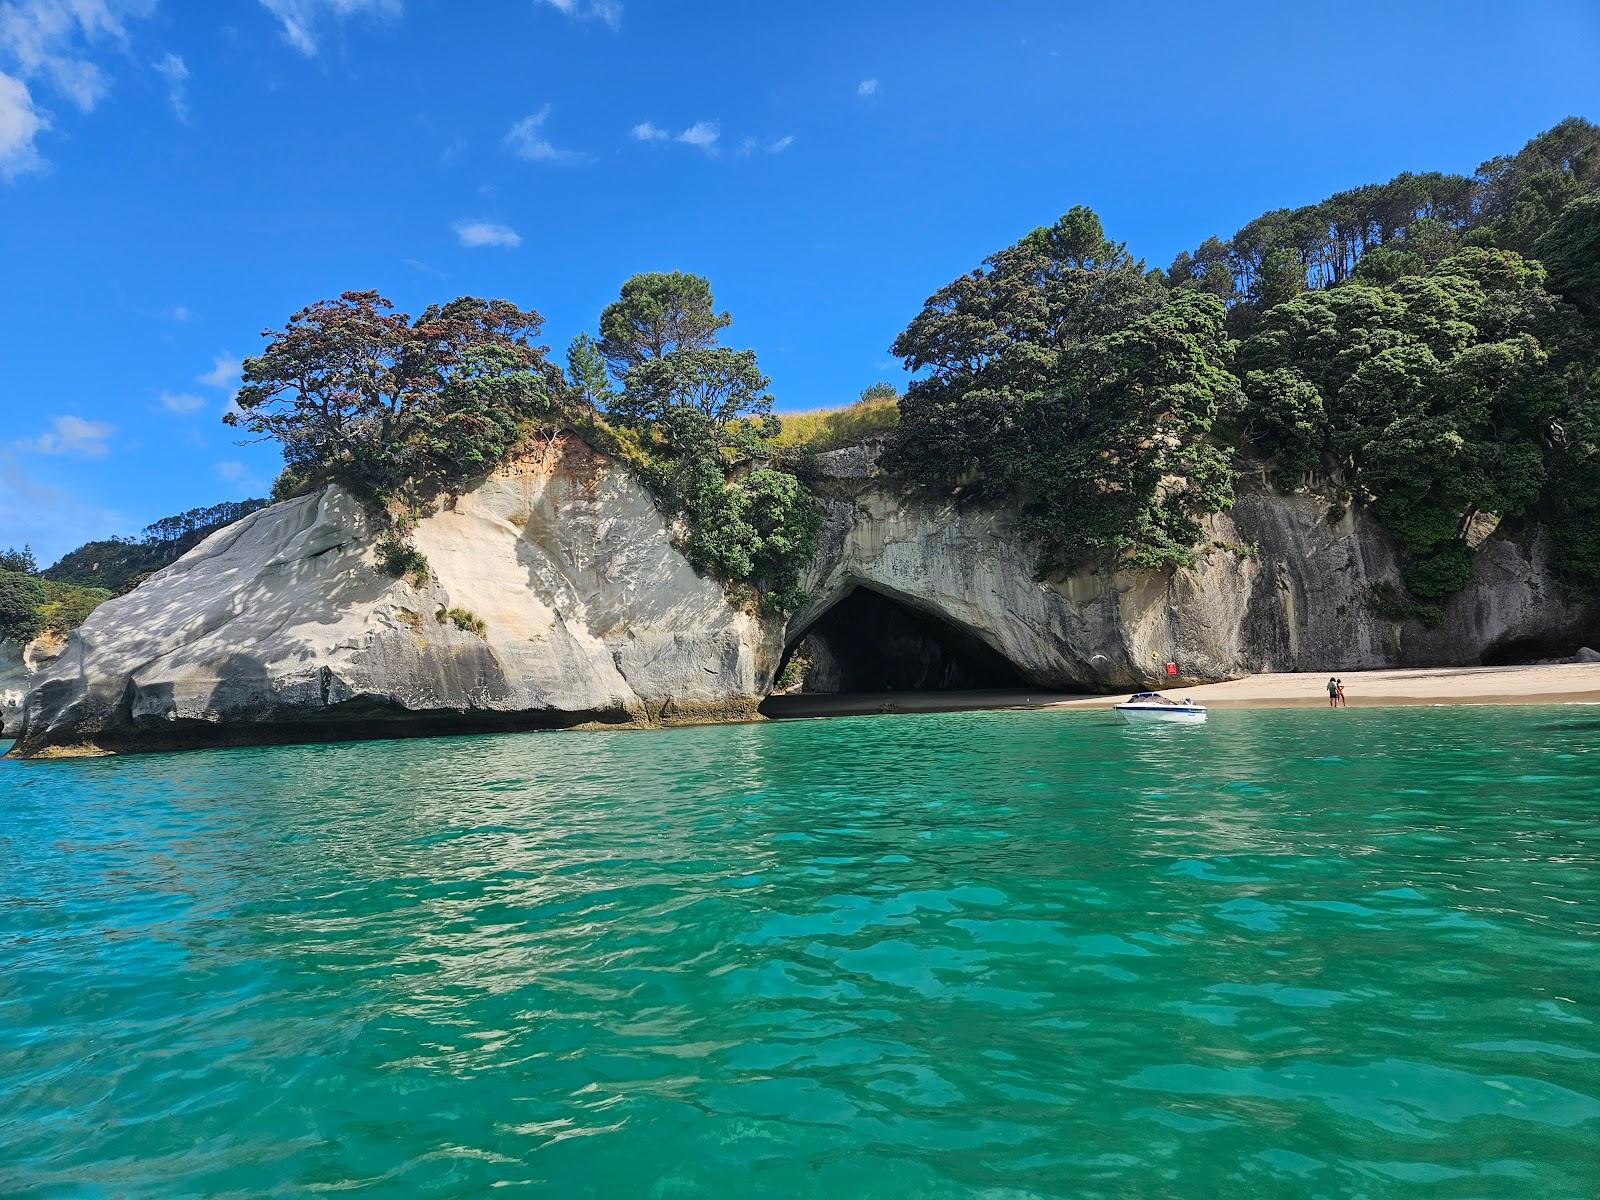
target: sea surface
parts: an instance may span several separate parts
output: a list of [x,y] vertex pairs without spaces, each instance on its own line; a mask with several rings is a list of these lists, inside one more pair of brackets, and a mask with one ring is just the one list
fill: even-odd
[[638,733],[539,734],[225,750],[73,762],[0,763],[0,1197],[490,1196],[627,1197],[1572,1197],[1600,1196],[1600,708],[1217,711],[1206,728],[1127,728],[1104,712],[1030,712],[871,717]]

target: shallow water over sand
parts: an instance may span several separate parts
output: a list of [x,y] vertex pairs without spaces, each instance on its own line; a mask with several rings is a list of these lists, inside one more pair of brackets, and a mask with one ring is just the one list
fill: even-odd
[[78,762],[0,763],[0,1195],[301,1195],[312,1189],[473,1197],[502,1182],[559,1195],[1593,1197],[1600,1180],[1600,714],[1589,708],[1323,711],[1217,711],[1204,729],[1128,728],[1104,712],[1020,712],[874,717],[641,733],[543,734],[221,751]]

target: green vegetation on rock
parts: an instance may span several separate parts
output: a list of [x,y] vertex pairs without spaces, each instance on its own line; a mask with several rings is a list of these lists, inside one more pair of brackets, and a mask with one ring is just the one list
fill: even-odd
[[1265,464],[1285,487],[1327,486],[1341,516],[1348,501],[1371,506],[1406,553],[1406,595],[1382,596],[1384,611],[1429,617],[1472,577],[1468,531],[1478,516],[1536,516],[1553,530],[1557,567],[1578,586],[1600,584],[1600,127],[1573,117],[1468,177],[1409,173],[1301,208],[1264,213],[1225,242],[1213,237],[1154,273],[1105,235],[1094,213],[1078,207],[935,293],[893,346],[915,377],[902,401],[893,459],[914,479],[1016,504],[1046,570],[1103,559],[1138,568],[1191,563],[1201,517],[1229,505],[1236,463]]
[[[782,424],[771,414],[772,398],[754,351],[720,346],[717,335],[730,324],[729,314],[716,312],[709,283],[702,277],[677,272],[633,276],[600,317],[600,341],[580,335],[568,352],[568,383],[586,404],[605,413],[588,424],[602,447],[616,450],[684,523],[683,550],[696,568],[730,584],[755,587],[766,611],[785,612],[801,602],[800,573],[814,555],[821,516],[809,489],[793,473],[759,463],[772,457]],[[610,367],[610,380],[596,370],[597,354]]]

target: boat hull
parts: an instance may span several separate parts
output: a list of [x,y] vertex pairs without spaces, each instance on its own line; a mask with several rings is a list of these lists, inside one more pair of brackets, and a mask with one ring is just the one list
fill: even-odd
[[1207,720],[1206,709],[1175,706],[1140,706],[1118,705],[1114,708],[1124,720],[1133,723],[1200,724]]

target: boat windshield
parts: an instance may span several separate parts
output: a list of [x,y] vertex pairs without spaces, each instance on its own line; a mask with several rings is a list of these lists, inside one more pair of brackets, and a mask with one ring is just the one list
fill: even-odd
[[1159,693],[1153,692],[1135,693],[1130,699],[1129,703],[1158,704],[1173,706],[1181,706],[1178,702],[1170,699]]

